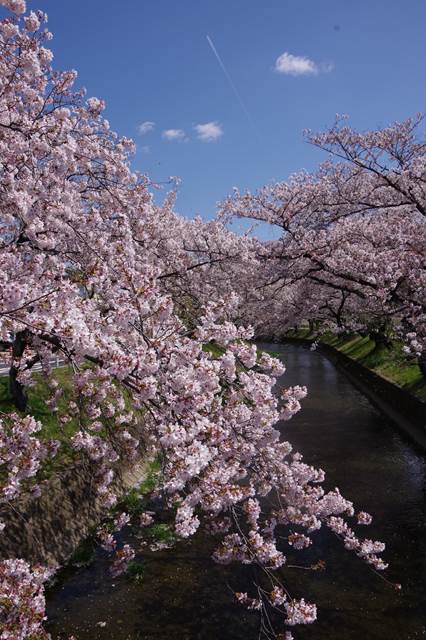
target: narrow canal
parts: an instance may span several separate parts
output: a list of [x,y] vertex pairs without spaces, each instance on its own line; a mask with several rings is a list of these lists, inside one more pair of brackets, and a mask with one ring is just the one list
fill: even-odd
[[[374,525],[363,530],[364,535],[387,542],[385,560],[391,564],[386,574],[389,580],[403,584],[402,592],[395,591],[325,531],[316,535],[316,545],[298,556],[299,562],[308,565],[320,559],[326,562],[326,570],[318,572],[287,568],[287,583],[294,596],[302,596],[318,605],[319,614],[317,623],[308,627],[294,629],[295,638],[301,640],[409,640],[426,637],[426,524],[425,457],[386,420],[322,354],[297,345],[261,344],[280,354],[288,370],[279,383],[283,385],[304,384],[310,391],[299,414],[283,426],[284,435],[304,456],[304,460],[326,470],[326,488],[338,487],[359,508],[374,514]],[[142,551],[139,558],[145,565],[144,577],[139,583],[124,577],[110,579],[106,560],[99,551],[91,565],[69,572],[48,595],[49,630],[55,639],[67,638],[72,634],[79,640],[258,640],[257,616],[234,604],[230,587],[247,591],[253,576],[250,567],[218,567],[210,560],[211,542],[202,536],[197,536],[191,542],[180,544],[173,549],[155,553]],[[135,543],[130,530],[124,530],[124,539]]]

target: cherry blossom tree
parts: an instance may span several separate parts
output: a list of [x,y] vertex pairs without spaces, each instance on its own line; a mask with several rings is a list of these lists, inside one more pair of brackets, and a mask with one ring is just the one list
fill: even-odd
[[[185,221],[173,212],[173,195],[160,208],[153,202],[148,178],[131,171],[132,142],[113,133],[102,114],[105,103],[74,88],[76,73],[54,71],[44,13],[27,13],[24,0],[1,0],[13,13],[0,22],[0,339],[11,352],[11,392],[17,407],[16,413],[0,416],[0,501],[8,504],[26,490],[37,494],[40,468],[58,451],[58,442],[40,441],[37,434],[43,427],[27,413],[26,390],[34,382],[34,364],[41,365],[43,379],[50,390],[49,408],[54,413],[63,391],[52,374],[52,357],[60,356],[69,371],[71,392],[61,424],[73,421],[76,427],[70,441],[76,455],[88,461],[93,483],[106,509],[114,506],[118,498],[113,488],[118,464],[132,464],[141,456],[161,459],[161,492],[165,505],[175,510],[175,532],[181,538],[190,537],[203,525],[219,536],[214,557],[221,564],[236,561],[261,566],[271,585],[251,594],[237,594],[237,599],[251,609],[273,608],[287,627],[315,621],[316,605],[292,598],[285,584],[286,549],[309,547],[317,530],[325,525],[343,539],[345,545],[378,570],[386,566],[379,556],[384,544],[358,538],[346,519],[355,516],[353,505],[336,490],[327,492],[322,488],[323,472],[307,465],[275,427],[277,421],[290,419],[298,410],[307,390],[296,385],[277,398],[272,387],[285,368],[279,360],[260,353],[250,341],[254,331],[242,321],[243,311],[253,303],[248,290],[263,256],[258,254],[258,241],[234,236],[220,222]],[[30,567],[27,559],[12,558],[0,561],[0,637],[5,640],[43,637],[44,596],[43,583],[53,568]],[[112,574],[123,572],[135,553],[128,545],[121,548],[112,531],[99,529],[100,543],[114,555]],[[126,513],[117,515],[113,525],[117,531],[128,521]],[[214,341],[222,354],[214,358],[204,347]],[[360,513],[357,524],[369,524],[369,515]],[[263,634],[270,638],[275,630],[263,627]],[[2,525],[2,535],[7,535],[7,520]]]
[[[317,136],[308,131],[308,141],[330,153],[330,157],[315,174],[302,173],[292,176],[289,181],[267,185],[255,193],[241,194],[237,191],[222,204],[220,214],[225,220],[236,215],[268,222],[282,228],[280,240],[262,244],[257,257],[265,264],[261,279],[265,301],[273,300],[277,329],[282,332],[293,323],[292,307],[295,303],[298,317],[332,322],[337,329],[370,331],[379,340],[384,338],[384,327],[391,326],[404,338],[410,350],[418,356],[421,369],[426,372],[425,312],[426,254],[426,192],[426,144],[421,130],[422,118],[418,116],[379,131],[357,133],[339,119],[331,130]],[[271,325],[271,314],[260,314]]]

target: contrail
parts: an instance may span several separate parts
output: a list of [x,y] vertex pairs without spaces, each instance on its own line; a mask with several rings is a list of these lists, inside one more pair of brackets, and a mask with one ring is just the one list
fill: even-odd
[[239,93],[219,54],[212,40],[208,34],[206,37],[209,45],[219,64],[227,80],[247,118],[250,124],[259,138],[261,137],[254,122]]

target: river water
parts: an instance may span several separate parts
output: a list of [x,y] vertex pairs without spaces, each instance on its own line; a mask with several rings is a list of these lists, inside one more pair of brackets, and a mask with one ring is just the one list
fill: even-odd
[[[390,581],[403,584],[399,593],[376,575],[326,531],[316,534],[314,547],[298,554],[297,560],[305,565],[324,559],[327,568],[320,572],[286,568],[286,583],[295,597],[302,596],[318,605],[318,621],[313,625],[294,629],[295,638],[301,640],[410,640],[426,637],[426,526],[425,457],[391,425],[325,356],[298,345],[260,344],[280,354],[288,369],[278,385],[306,384],[309,391],[301,412],[283,427],[284,434],[304,456],[305,461],[326,470],[326,488],[339,487],[343,495],[354,502],[356,507],[374,514],[373,525],[362,529],[363,534],[386,542],[385,560],[391,564],[385,575]],[[138,557],[146,569],[140,584],[125,577],[109,578],[107,561],[100,551],[90,566],[66,572],[59,583],[48,594],[49,631],[54,639],[67,638],[72,634],[80,640],[258,640],[258,622],[256,614],[248,612],[233,602],[231,589],[247,591],[254,576],[250,567],[219,567],[210,560],[211,542],[200,534],[193,539],[163,552],[141,551]],[[135,542],[130,530],[124,530],[123,539]]]

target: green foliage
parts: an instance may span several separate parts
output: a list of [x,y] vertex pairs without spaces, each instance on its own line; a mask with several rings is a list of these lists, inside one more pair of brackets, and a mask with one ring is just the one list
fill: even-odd
[[[203,345],[203,351],[210,354],[215,360],[219,358],[224,354],[226,350],[225,348],[215,343],[211,342]],[[273,357],[280,357],[280,354],[271,350],[267,349],[258,349],[259,356],[264,352],[268,354]]]
[[149,495],[158,485],[161,472],[161,462],[158,458],[150,463],[148,469],[146,477],[139,487],[139,493],[142,495]]
[[145,569],[143,564],[137,561],[131,561],[127,568],[127,575],[134,581],[138,583],[142,582],[144,578]]
[[122,497],[115,509],[118,512],[124,511],[130,515],[139,515],[145,510],[145,506],[143,497],[140,492],[137,488],[132,488],[127,494]]
[[95,557],[95,545],[91,536],[79,544],[70,559],[69,564],[76,567],[83,567],[88,566],[94,561]]
[[287,332],[287,336],[290,337],[300,339],[313,339],[314,335],[312,334],[311,329],[307,326],[305,327],[301,326],[300,328],[296,329],[292,329]]
[[154,524],[146,530],[147,535],[154,541],[164,542],[168,544],[172,544],[177,540],[170,526],[166,524]]
[[210,354],[215,359],[217,359],[221,357],[225,352],[225,348],[215,343],[211,343],[204,344],[203,347],[203,351]]
[[5,413],[9,413],[14,411],[14,406],[9,393],[9,384],[8,377],[0,377],[0,410]]
[[138,487],[134,487],[125,495],[121,499],[115,508],[115,512],[125,511],[131,515],[139,515],[144,512],[146,505],[145,497],[149,495],[158,485],[161,471],[161,461],[157,459],[150,462],[147,466],[146,477]]
[[268,349],[258,349],[258,354],[266,353],[272,357],[279,358],[281,357],[281,354],[275,351]]

